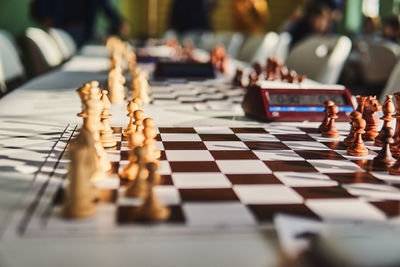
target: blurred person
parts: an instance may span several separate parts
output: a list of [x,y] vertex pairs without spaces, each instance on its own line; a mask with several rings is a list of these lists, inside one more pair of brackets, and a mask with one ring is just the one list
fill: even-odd
[[265,29],[265,25],[268,17],[268,5],[266,0],[234,0],[232,5],[233,23],[234,30],[248,34],[258,34],[263,33]]
[[96,19],[99,11],[103,12],[110,23],[109,34],[115,34],[124,36],[128,35],[130,30],[128,24],[124,22],[121,16],[115,7],[111,4],[110,0],[33,0],[31,4],[31,15],[38,23],[45,27],[56,27],[66,30],[74,39],[77,45],[81,46],[90,40],[94,36],[96,24]]
[[399,40],[400,34],[400,24],[399,19],[396,15],[393,15],[383,18],[382,23],[382,37],[385,39],[398,43],[400,39]]
[[202,32],[211,30],[211,15],[216,6],[216,0],[175,0],[172,6],[170,25],[170,27],[180,34],[190,31],[197,31]]
[[305,10],[302,18],[296,23],[292,25],[288,30],[292,37],[291,47],[301,40],[305,39],[305,38],[314,34],[318,34],[321,35],[329,33],[331,31],[332,23],[332,18],[331,9],[328,5],[314,2],[307,6]]

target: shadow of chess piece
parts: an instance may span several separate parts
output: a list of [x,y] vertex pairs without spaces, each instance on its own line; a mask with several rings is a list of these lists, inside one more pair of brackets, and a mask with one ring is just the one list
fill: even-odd
[[340,135],[335,125],[335,119],[339,118],[338,117],[337,115],[338,111],[338,107],[335,105],[332,105],[328,106],[328,121],[326,126],[322,131],[322,136],[329,138],[336,138],[340,136]]
[[386,127],[382,129],[382,135],[383,145],[381,150],[377,156],[373,159],[373,165],[376,166],[382,166],[387,168],[390,167],[394,164],[396,160],[393,158],[390,150],[390,146],[393,142],[394,130],[390,127]]
[[170,209],[161,203],[159,201],[154,191],[154,187],[159,183],[160,179],[159,175],[156,172],[157,168],[158,168],[157,164],[153,163],[147,163],[148,174],[149,172],[148,182],[151,184],[148,188],[148,193],[143,205],[141,208],[140,217],[142,220],[151,221],[163,221],[167,220],[170,216]]
[[329,113],[329,106],[335,105],[334,104],[334,102],[330,100],[328,100],[324,102],[325,110],[324,109],[325,116],[322,122],[318,128],[321,133],[327,125],[328,123],[329,117],[328,119]]
[[384,128],[390,127],[389,125],[390,123],[393,119],[392,113],[393,113],[395,109],[392,100],[392,96],[387,94],[385,103],[382,106],[383,115],[381,118],[382,121],[383,119],[383,124],[382,128],[380,132],[375,138],[374,146],[382,146],[383,144],[383,140]]
[[127,186],[126,195],[128,197],[140,198],[144,198],[147,196],[148,192],[148,185],[146,180],[147,178],[148,172],[146,168],[145,161],[146,152],[145,148],[141,147],[137,147],[134,149],[134,153],[136,157],[137,167],[137,172],[133,182],[132,182]]
[[356,120],[355,121],[355,137],[353,142],[347,149],[347,154],[354,156],[363,156],[368,155],[368,150],[364,145],[364,143],[362,139],[362,135],[365,131],[364,130],[366,125],[365,121],[361,118],[360,118]]

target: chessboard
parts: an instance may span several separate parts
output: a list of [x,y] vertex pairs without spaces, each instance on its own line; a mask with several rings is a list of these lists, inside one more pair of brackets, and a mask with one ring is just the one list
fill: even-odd
[[169,219],[163,222],[153,223],[137,222],[131,212],[143,203],[137,199],[131,199],[124,196],[126,182],[117,176],[128,162],[129,149],[121,127],[114,127],[114,133],[119,141],[117,147],[107,151],[113,167],[107,179],[96,183],[101,192],[96,215],[92,218],[79,220],[67,220],[61,217],[60,208],[63,201],[63,191],[66,185],[65,179],[68,165],[67,146],[73,136],[77,134],[77,126],[68,126],[39,172],[25,200],[25,210],[12,225],[17,225],[20,235],[39,236],[47,235],[82,236],[99,233],[111,235],[117,233],[133,231],[184,229],[190,231],[198,229],[231,229],[270,226],[275,214],[282,213],[323,221],[386,221],[398,218],[400,209],[400,177],[391,175],[382,167],[373,166],[372,160],[380,149],[367,142],[368,155],[362,157],[348,156],[342,142],[347,133],[345,125],[339,124],[340,138],[323,138],[314,126],[277,123],[254,127],[158,127],[157,146],[162,152],[159,171],[163,181],[155,189],[156,196],[172,211]]
[[151,91],[149,95],[152,104],[157,105],[185,104],[217,102],[236,104],[241,104],[245,92],[243,88],[232,86],[232,82],[225,79],[219,79],[195,81],[183,80],[176,80],[168,79],[170,80],[158,81],[151,81]]

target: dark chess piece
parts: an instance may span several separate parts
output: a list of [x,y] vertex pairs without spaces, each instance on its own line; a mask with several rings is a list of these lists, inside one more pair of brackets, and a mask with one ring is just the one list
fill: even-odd
[[257,75],[258,76],[260,76],[261,75],[263,70],[261,64],[257,62],[256,62],[252,64],[253,69]]
[[376,97],[369,96],[366,101],[363,113],[363,118],[366,122],[366,125],[365,132],[362,136],[365,141],[373,141],[378,134],[379,133],[377,129],[378,127],[378,123],[379,119],[377,113],[375,112],[380,111],[381,111],[381,106],[376,98]]
[[306,75],[300,75],[296,76],[296,79],[295,79],[297,83],[301,83],[306,79]]
[[329,106],[328,107],[328,122],[321,132],[322,136],[329,138],[336,138],[340,136],[340,135],[335,125],[335,119],[339,118],[338,117],[337,115],[338,111],[338,107],[335,105],[331,105]]
[[394,131],[391,127],[387,126],[382,129],[382,139],[383,143],[382,148],[378,155],[373,159],[373,165],[376,166],[390,167],[394,164],[396,160],[393,158],[390,150],[390,146],[393,142]]
[[386,98],[386,100],[382,106],[383,115],[381,118],[382,121],[383,119],[383,125],[380,132],[375,138],[374,146],[382,146],[383,144],[383,132],[384,128],[389,127],[390,122],[393,120],[393,116],[392,115],[395,109],[394,106],[391,95],[387,95]]
[[281,78],[281,70],[283,66],[283,65],[280,61],[275,58],[269,58],[267,59],[266,70],[266,79],[271,81],[280,80]]
[[249,76],[249,80],[248,87],[252,87],[255,86],[258,80],[258,76],[255,71],[251,71],[253,72],[250,72]]
[[235,86],[244,87],[243,80],[243,74],[244,76],[243,70],[238,68],[237,70],[236,68],[236,72],[233,80],[233,85]]
[[350,123],[350,131],[348,135],[344,140],[343,143],[346,147],[352,144],[354,140],[355,136],[355,125],[354,121],[358,119],[361,119],[362,117],[361,113],[357,112],[358,111],[353,111],[350,115],[351,122]]
[[358,106],[357,107],[356,111],[361,113],[362,115],[364,111],[364,109],[365,103],[367,99],[368,98],[363,96],[357,95],[356,98]]
[[324,109],[325,116],[323,120],[318,129],[321,133],[326,126],[327,126],[328,122],[329,111],[328,107],[334,105],[334,102],[330,100],[328,100],[324,102],[325,110]]
[[400,92],[396,92],[394,95],[396,103],[396,114],[393,115],[393,116],[396,120],[396,124],[394,138],[394,142],[392,146],[391,147],[391,151],[393,155],[395,158],[399,158],[400,154]]
[[368,150],[364,145],[364,143],[362,139],[362,135],[365,131],[364,130],[366,126],[366,123],[364,119],[360,118],[354,120],[355,133],[355,137],[353,142],[349,147],[348,145],[347,152],[348,154],[354,156],[364,156],[368,154]]

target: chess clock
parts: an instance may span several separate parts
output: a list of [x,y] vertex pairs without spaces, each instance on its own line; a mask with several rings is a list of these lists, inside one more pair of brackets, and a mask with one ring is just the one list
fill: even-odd
[[339,109],[338,117],[337,121],[348,121],[348,115],[355,109],[348,89],[340,85],[325,85],[307,80],[300,84],[296,83],[286,83],[270,81],[262,81],[247,89],[247,91],[242,102],[242,107],[246,115],[253,118],[264,121],[284,121],[288,122],[307,121],[322,121],[324,117],[324,102],[331,99]]

